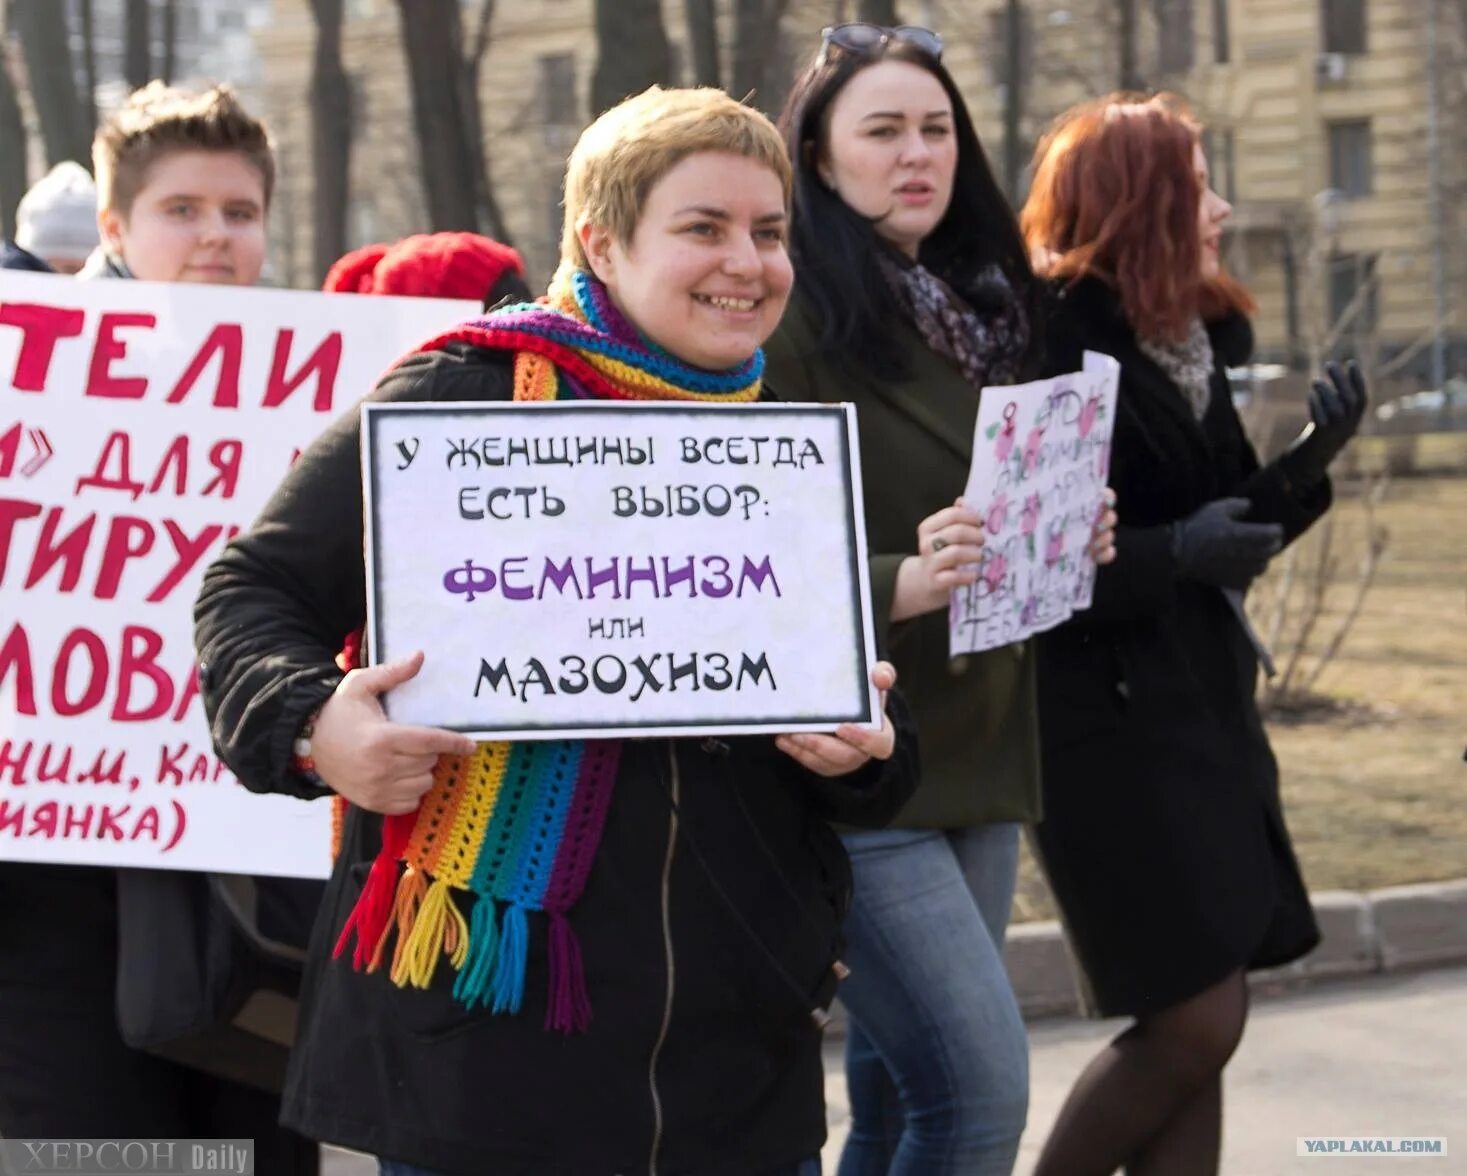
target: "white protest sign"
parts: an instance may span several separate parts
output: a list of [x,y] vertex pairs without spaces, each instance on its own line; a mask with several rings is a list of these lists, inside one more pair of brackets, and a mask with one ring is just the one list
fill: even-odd
[[984,388],[975,428],[972,464],[963,500],[984,516],[985,540],[977,584],[953,590],[949,615],[951,656],[983,651],[1020,641],[1061,624],[1077,611],[1091,606],[1096,566],[1088,552],[1106,484],[1119,381],[1119,365],[1110,357],[1086,351],[1083,371],[1018,386]]
[[879,726],[879,701],[868,680],[874,654],[854,410],[850,406],[721,405],[582,402],[543,404],[366,405],[362,455],[368,515],[368,627],[375,662],[426,652],[424,670],[383,700],[391,718],[504,740],[829,731],[842,722]]
[[383,371],[411,346],[479,309],[470,303],[119,281],[86,281],[6,272],[0,275],[0,859],[318,876],[329,873],[329,806],[248,793],[213,754],[196,686],[191,613],[203,571],[233,534],[249,525],[296,456],[331,420],[369,391]]

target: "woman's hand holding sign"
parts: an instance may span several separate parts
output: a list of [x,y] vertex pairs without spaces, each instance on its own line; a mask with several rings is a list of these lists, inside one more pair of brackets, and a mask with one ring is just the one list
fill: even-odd
[[907,558],[898,570],[893,600],[891,621],[899,621],[947,607],[952,589],[976,583],[984,541],[983,517],[959,498],[949,507],[943,508],[920,522],[917,529],[917,555]]
[[403,661],[349,672],[319,713],[311,737],[311,753],[317,774],[330,787],[353,804],[372,812],[391,815],[413,812],[432,784],[432,770],[441,754],[466,755],[474,750],[476,741],[464,735],[443,729],[395,723],[386,717],[379,698],[384,692],[416,676],[424,661],[421,650]]
[[807,733],[783,735],[776,738],[776,746],[810,771],[825,777],[843,776],[859,769],[872,759],[885,760],[891,758],[895,743],[895,731],[886,710],[887,693],[896,683],[896,671],[891,664],[883,661],[876,664],[871,672],[871,681],[880,691],[882,727],[876,732],[850,724],[841,724],[833,735]]

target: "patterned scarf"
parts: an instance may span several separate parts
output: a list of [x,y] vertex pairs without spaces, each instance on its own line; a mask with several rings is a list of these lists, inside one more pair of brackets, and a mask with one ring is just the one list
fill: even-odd
[[1209,336],[1201,318],[1193,318],[1185,337],[1180,341],[1138,338],[1139,349],[1159,367],[1184,395],[1196,419],[1202,421],[1211,399],[1211,381],[1214,365],[1214,356]]
[[997,266],[989,266],[977,279],[994,294],[995,311],[982,317],[943,281],[919,263],[884,249],[879,258],[883,274],[904,312],[932,351],[953,363],[976,391],[988,385],[1010,383],[1019,376],[1021,359],[1029,341],[1029,325],[1025,313],[1007,278]]
[[[457,972],[453,995],[466,1006],[516,1014],[523,1004],[530,912],[543,912],[548,921],[549,994],[545,1026],[568,1033],[587,1029],[591,1015],[579,945],[567,917],[584,889],[602,834],[623,745],[618,740],[481,743],[469,757],[440,757],[432,785],[415,813],[383,818],[383,845],[336,945],[339,958],[355,939],[354,966],[371,972],[382,968],[395,933],[388,971],[395,985],[428,988],[443,956]],[[541,303],[511,305],[429,340],[416,350],[433,351],[455,341],[514,354],[514,400],[618,399],[747,402],[758,398],[763,365],[762,352],[728,372],[708,372],[688,366],[646,340],[613,306],[604,287],[579,270],[567,280],[557,279]],[[467,920],[453,891],[473,896]]]

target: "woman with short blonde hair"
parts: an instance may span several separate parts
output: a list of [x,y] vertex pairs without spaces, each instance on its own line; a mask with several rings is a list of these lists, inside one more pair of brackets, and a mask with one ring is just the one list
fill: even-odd
[[[381,1156],[384,1176],[607,1176],[616,1172],[799,1176],[816,1171],[825,1133],[819,1025],[834,993],[849,867],[826,818],[880,824],[911,791],[910,742],[892,729],[732,740],[648,739],[476,744],[459,733],[386,721],[377,696],[416,674],[424,657],[342,673],[330,656],[364,621],[358,414],[351,412],[303,455],[252,531],[238,538],[207,574],[195,615],[205,703],[220,753],[248,787],[310,797],[332,790],[349,801],[343,842],[314,947],[300,1036],[286,1093],[285,1120],[310,1136]],[[715,91],[652,90],[606,113],[584,133],[570,160],[563,262],[541,303],[507,306],[431,340],[387,374],[371,397],[382,402],[636,400],[745,404],[761,398],[762,344],[780,318],[792,279],[785,241],[789,174],[778,135],[764,117]],[[514,836],[516,812],[557,813],[542,841]],[[883,664],[872,681],[888,688],[895,675]]]

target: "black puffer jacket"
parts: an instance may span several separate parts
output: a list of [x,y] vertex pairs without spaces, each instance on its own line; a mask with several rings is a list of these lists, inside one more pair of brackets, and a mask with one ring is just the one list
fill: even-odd
[[[581,942],[595,1017],[587,1034],[566,1037],[545,1030],[546,953],[543,926],[532,920],[525,1010],[515,1017],[466,1012],[451,996],[452,971],[442,967],[428,992],[398,990],[381,974],[362,975],[328,957],[380,844],[380,820],[354,810],[315,935],[284,1121],[316,1138],[462,1176],[606,1176],[624,1172],[748,1176],[816,1154],[825,1136],[818,1018],[835,993],[840,920],[850,886],[845,854],[825,819],[872,825],[890,819],[917,778],[910,727],[900,722],[897,756],[839,780],[818,779],[778,752],[770,739],[628,742],[596,865],[571,917]],[[196,611],[204,699],[220,754],[252,789],[310,794],[287,767],[293,736],[340,679],[331,657],[364,617],[358,422],[353,411],[303,455],[251,531],[235,541],[207,574]],[[372,397],[392,401],[509,399],[512,385],[506,356],[457,346],[407,360],[386,377]]]

